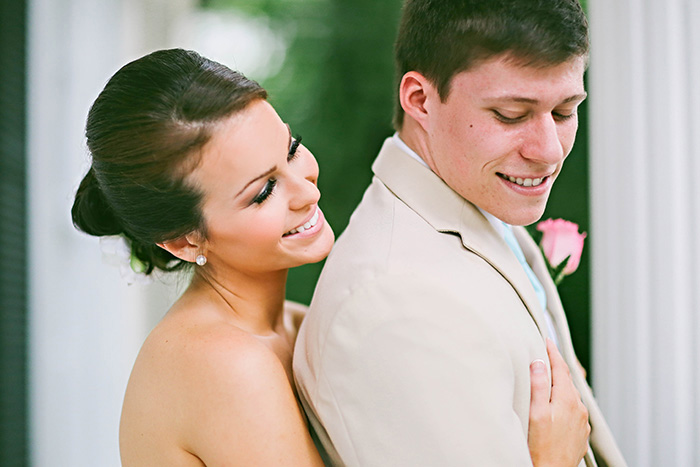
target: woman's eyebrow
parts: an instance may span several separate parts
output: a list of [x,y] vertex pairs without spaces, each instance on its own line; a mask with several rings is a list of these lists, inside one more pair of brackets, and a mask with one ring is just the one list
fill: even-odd
[[[278,170],[277,166],[275,165],[260,175],[248,182],[236,196],[237,197],[241,195],[249,186],[259,180],[268,176]],[[290,126],[288,124],[284,124],[287,128],[289,136],[287,148],[291,147],[292,139],[292,135]]]
[[237,197],[241,195],[249,186],[259,180],[268,176],[278,170],[276,164],[275,166],[267,170],[267,171],[248,182],[236,196]]

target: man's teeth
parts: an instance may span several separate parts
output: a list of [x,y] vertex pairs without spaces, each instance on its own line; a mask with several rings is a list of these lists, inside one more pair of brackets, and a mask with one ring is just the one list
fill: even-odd
[[285,236],[303,232],[311,227],[315,226],[318,221],[319,217],[319,210],[317,209],[311,219],[304,224],[286,233]]
[[542,178],[518,178],[510,176],[502,175],[502,179],[503,178],[519,185],[519,186],[530,187],[535,187],[540,185],[544,181],[546,177]]

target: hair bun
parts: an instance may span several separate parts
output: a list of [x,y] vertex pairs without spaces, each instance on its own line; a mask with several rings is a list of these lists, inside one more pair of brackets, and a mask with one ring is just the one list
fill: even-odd
[[74,226],[85,233],[95,236],[117,235],[122,233],[123,229],[120,223],[115,217],[113,210],[109,205],[99,185],[92,166],[81,182],[76,194],[74,203],[71,212]]

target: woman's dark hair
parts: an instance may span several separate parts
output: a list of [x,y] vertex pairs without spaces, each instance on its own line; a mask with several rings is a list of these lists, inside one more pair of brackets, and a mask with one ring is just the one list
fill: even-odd
[[[442,100],[446,100],[449,94],[451,81],[456,74],[467,70],[486,59],[509,52],[516,61],[529,66],[548,66],[560,64],[576,56],[587,56],[589,47],[587,20],[578,0],[405,0],[395,47],[396,72],[398,81],[409,71],[417,71],[434,83]],[[394,126],[399,130],[403,123],[404,112],[397,98],[394,116]]]
[[92,157],[92,165],[79,186],[72,209],[72,219],[76,228],[93,236],[123,235],[131,242],[132,252],[145,264],[147,274],[155,267],[165,270],[174,270],[186,264],[156,245],[195,231],[206,237],[206,228],[201,211],[202,193],[184,179],[199,161],[199,151],[211,137],[213,128],[218,122],[239,111],[255,100],[267,98],[267,93],[259,84],[216,62],[207,59],[192,51],[173,49],[153,52],[126,65],[114,74],[93,104],[88,115],[86,127],[87,145]]

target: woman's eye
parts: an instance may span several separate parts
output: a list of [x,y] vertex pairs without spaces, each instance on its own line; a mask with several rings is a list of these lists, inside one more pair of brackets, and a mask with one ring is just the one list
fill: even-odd
[[257,204],[261,204],[267,199],[274,193],[274,189],[277,183],[277,180],[271,177],[265,185],[263,189],[252,201],[252,203]]
[[296,156],[297,155],[297,151],[301,142],[302,138],[300,135],[294,137],[291,145],[290,146],[287,159],[289,161],[293,160]]

